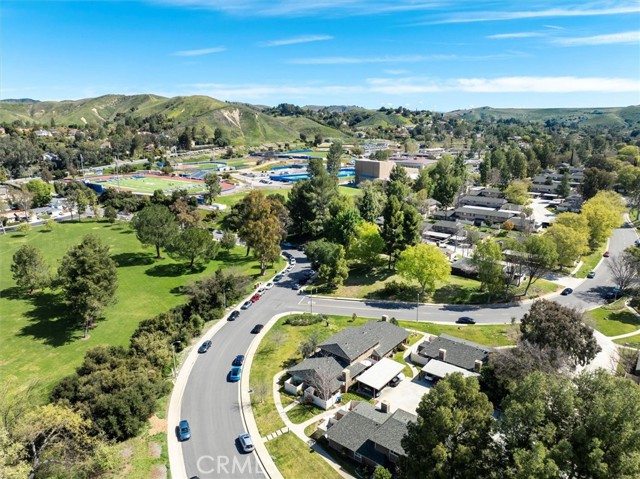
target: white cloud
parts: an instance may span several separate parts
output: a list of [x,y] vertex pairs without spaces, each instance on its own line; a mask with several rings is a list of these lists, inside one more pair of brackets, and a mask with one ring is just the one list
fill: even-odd
[[633,5],[617,6],[609,8],[585,8],[581,7],[567,8],[553,8],[544,10],[518,11],[494,11],[472,12],[459,13],[451,15],[440,20],[430,21],[419,24],[419,25],[480,22],[543,18],[572,17],[617,15],[640,12],[640,6],[635,1]]
[[288,60],[287,63],[291,64],[308,65],[335,65],[358,64],[395,63],[412,63],[434,61],[478,61],[497,60],[522,57],[526,54],[519,52],[508,52],[510,53],[473,56],[467,55],[445,54],[415,55],[389,55],[374,57],[318,57],[300,58]]
[[494,39],[504,39],[521,38],[540,37],[545,35],[539,32],[515,32],[513,33],[509,33],[489,35],[485,38]]
[[630,31],[628,32],[623,32],[611,34],[605,34],[586,37],[565,38],[561,38],[554,40],[554,43],[566,46],[598,45],[613,44],[636,44],[640,43],[640,31]]
[[213,48],[196,49],[192,50],[188,50],[178,51],[173,54],[179,56],[185,56],[189,57],[194,56],[199,56],[223,52],[227,50],[225,47],[211,47]]
[[335,37],[327,35],[304,35],[306,36],[293,37],[291,38],[267,41],[260,44],[262,46],[269,47],[273,47],[290,45],[306,43],[324,41],[332,40]]
[[387,69],[382,72],[391,75],[402,75],[410,73],[410,70],[400,69]]

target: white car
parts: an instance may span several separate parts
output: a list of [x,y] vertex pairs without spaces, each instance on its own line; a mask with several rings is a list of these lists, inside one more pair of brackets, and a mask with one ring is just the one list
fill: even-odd
[[257,291],[257,293],[261,295],[262,294],[266,291],[266,287],[260,287]]
[[264,288],[267,290],[269,290],[273,288],[274,284],[272,282],[268,282],[265,286]]

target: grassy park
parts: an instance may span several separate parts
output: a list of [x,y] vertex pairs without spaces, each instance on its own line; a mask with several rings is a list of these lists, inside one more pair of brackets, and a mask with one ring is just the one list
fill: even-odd
[[129,175],[120,177],[119,181],[116,177],[95,181],[105,187],[118,188],[135,192],[150,194],[157,190],[161,190],[165,192],[169,192],[180,189],[184,189],[192,193],[200,192],[205,190],[205,186],[202,181],[188,180],[177,178],[164,177],[155,175],[144,175],[140,178]]
[[[259,274],[259,265],[250,257],[246,259],[244,248],[236,248],[228,254],[222,253],[203,270],[192,272],[183,264],[165,256],[162,260],[155,260],[154,248],[143,248],[127,223],[82,222],[59,223],[50,233],[38,228],[26,234],[12,233],[0,237],[0,288],[0,349],[13,354],[4,354],[0,367],[0,381],[20,390],[35,382],[43,397],[60,378],[71,373],[81,362],[87,350],[99,345],[127,345],[131,335],[140,321],[151,317],[185,301],[180,289],[184,285],[211,274],[220,267],[234,267],[248,274]],[[111,246],[111,254],[118,266],[118,287],[115,303],[106,308],[103,320],[99,321],[88,340],[84,340],[77,320],[66,315],[59,291],[49,290],[30,296],[22,294],[16,287],[10,271],[12,254],[24,243],[29,243],[40,249],[54,272],[65,252],[89,233],[94,233]]]
[[616,336],[629,333],[640,329],[640,320],[631,311],[627,309],[625,305],[627,298],[622,298],[614,303],[597,308],[588,312],[587,317],[592,320],[596,329],[606,336]]

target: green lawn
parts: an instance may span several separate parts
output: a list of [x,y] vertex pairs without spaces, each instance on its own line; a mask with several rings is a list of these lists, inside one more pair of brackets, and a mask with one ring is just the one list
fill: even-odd
[[137,192],[152,194],[156,190],[162,190],[166,192],[178,189],[183,189],[187,190],[191,193],[199,192],[205,190],[205,186],[203,182],[199,181],[190,181],[182,179],[154,176],[156,175],[145,175],[144,178],[135,178],[132,176],[121,176],[119,181],[115,178],[100,182],[102,186],[115,188],[119,186],[120,188]]
[[608,309],[604,306],[590,311],[586,315],[593,320],[595,329],[596,329],[606,336],[615,336],[632,332],[636,330],[640,329],[640,320],[622,305],[622,307],[615,309]]
[[636,334],[636,335],[625,338],[614,340],[614,342],[621,345],[630,347],[638,349],[640,349],[640,334]]
[[349,196],[358,197],[362,195],[362,190],[354,186],[339,186],[339,192],[344,195]]
[[279,470],[285,479],[298,479],[303,476],[306,479],[340,479],[341,477],[323,458],[292,433],[286,433],[270,441],[265,444],[270,454]]
[[[330,296],[369,299],[383,299],[414,302],[418,300],[419,286],[415,283],[410,283],[386,268],[382,266],[373,270],[351,269],[348,279],[342,286],[334,289],[329,289],[320,285],[317,293]],[[486,304],[488,300],[486,293],[480,291],[480,281],[451,275],[447,283],[437,282],[435,292],[430,295],[422,295],[419,300],[424,303],[453,304]],[[539,278],[531,286],[526,297],[532,298],[561,289],[559,285]],[[521,296],[524,292],[525,284],[513,290],[514,297]]]
[[325,411],[312,404],[311,405],[305,404],[301,404],[292,408],[287,414],[290,420],[295,424],[300,424]]
[[[244,191],[216,197],[214,202],[227,205],[229,208],[241,201],[251,190],[244,190]],[[266,195],[277,193],[282,195],[287,198],[290,190],[286,188],[281,189],[271,188],[264,189],[260,189]]]
[[[180,287],[213,272],[220,267],[232,267],[249,274],[259,274],[257,262],[245,257],[245,249],[238,247],[229,254],[223,253],[201,272],[191,272],[182,264],[167,257],[155,261],[153,248],[142,248],[128,224],[122,223],[110,224],[84,221],[80,223],[67,222],[56,225],[52,232],[45,232],[40,228],[33,229],[26,236],[14,233],[0,237],[0,308],[0,350],[4,351],[0,366],[0,382],[11,381],[14,388],[23,389],[34,381],[43,395],[62,377],[71,373],[81,362],[86,351],[98,345],[128,345],[130,336],[141,321],[186,301],[180,291]],[[81,339],[82,331],[75,319],[67,316],[58,291],[47,290],[31,297],[24,296],[16,287],[10,272],[11,257],[20,245],[29,243],[41,249],[53,272],[64,253],[89,233],[94,233],[110,246],[112,256],[118,265],[118,277],[119,285],[116,296],[117,302],[105,309],[103,321],[99,321],[88,340]]]
[[583,264],[578,271],[575,276],[578,278],[585,278],[591,270],[592,271],[603,257],[603,255],[606,250],[606,243],[596,248],[590,255],[582,257]]
[[487,346],[493,347],[515,345],[517,341],[517,336],[518,326],[514,325],[453,325],[435,324],[422,322],[418,323],[410,321],[398,321],[399,325],[407,329],[412,329],[435,335],[446,334]]

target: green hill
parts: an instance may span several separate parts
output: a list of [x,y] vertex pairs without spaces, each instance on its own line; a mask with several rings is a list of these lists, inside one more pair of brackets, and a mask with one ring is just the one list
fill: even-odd
[[278,117],[276,118],[291,128],[304,134],[309,138],[313,138],[316,134],[320,134],[324,138],[345,138],[347,135],[337,130],[321,124],[308,118],[302,117]]
[[598,108],[566,108],[544,109],[499,109],[484,107],[466,110],[457,110],[444,114],[448,117],[459,117],[470,121],[487,120],[502,120],[513,119],[531,122],[542,122],[551,121],[563,124],[580,127],[592,127],[629,128],[634,129],[640,127],[640,106],[630,106],[628,107]]
[[211,136],[217,127],[226,130],[233,144],[257,145],[262,143],[298,140],[301,132],[309,135],[318,132],[327,137],[341,137],[345,134],[310,120],[304,122],[299,119],[279,118],[263,114],[259,108],[241,103],[228,103],[204,96],[192,96],[168,98],[152,95],[108,95],[100,97],[70,101],[46,101],[0,102],[0,122],[12,123],[17,120],[36,123],[48,126],[53,118],[57,126],[79,125],[83,124],[106,125],[129,117],[140,119],[162,114],[172,121],[174,134],[186,127],[194,127],[198,130],[204,128]]
[[352,126],[357,129],[362,129],[380,127],[396,127],[405,126],[412,123],[409,119],[394,113],[376,112],[366,119]]

